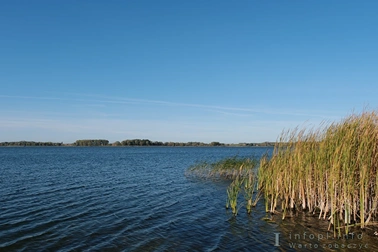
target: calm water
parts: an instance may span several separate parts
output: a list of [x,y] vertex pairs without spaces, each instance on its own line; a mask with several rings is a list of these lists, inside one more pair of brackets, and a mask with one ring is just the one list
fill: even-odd
[[[195,148],[191,147],[105,148],[41,148],[0,148],[0,251],[316,251],[326,251],[334,249],[345,251],[378,251],[377,238],[373,234],[375,229],[369,229],[363,233],[357,231],[355,236],[347,239],[334,239],[326,236],[327,222],[319,224],[316,218],[301,215],[281,221],[277,217],[270,221],[265,221],[264,202],[260,201],[252,215],[248,216],[242,207],[239,214],[235,219],[225,208],[227,181],[217,182],[193,180],[184,175],[186,169],[197,161],[205,160],[212,161],[236,155],[243,156],[259,156],[273,149],[265,148]],[[369,249],[358,249],[364,245]],[[344,245],[350,248],[340,249]]]

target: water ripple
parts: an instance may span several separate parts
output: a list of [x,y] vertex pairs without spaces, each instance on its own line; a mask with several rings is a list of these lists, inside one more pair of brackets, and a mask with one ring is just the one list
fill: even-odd
[[[215,160],[236,155],[263,155],[268,149],[248,148],[0,148],[0,194],[0,251],[171,251],[278,251],[274,245],[274,232],[287,232],[280,223],[270,223],[261,220],[265,215],[262,204],[255,209],[253,216],[247,216],[242,209],[236,219],[225,207],[227,182],[198,181],[184,177],[185,169],[198,160]],[[378,248],[377,242],[366,236],[372,250]],[[290,227],[298,232],[303,231],[305,227],[296,225]],[[283,239],[280,250],[291,250]]]

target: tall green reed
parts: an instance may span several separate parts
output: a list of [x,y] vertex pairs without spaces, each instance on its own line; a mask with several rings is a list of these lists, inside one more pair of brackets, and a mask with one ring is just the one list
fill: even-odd
[[227,190],[227,199],[226,208],[231,207],[232,213],[236,216],[238,212],[238,198],[241,187],[243,183],[243,179],[239,176],[237,176],[228,187]]

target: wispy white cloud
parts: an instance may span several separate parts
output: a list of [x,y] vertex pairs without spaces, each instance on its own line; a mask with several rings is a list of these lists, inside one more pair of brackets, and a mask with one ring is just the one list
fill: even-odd
[[[201,108],[203,109],[212,110],[218,113],[229,113],[229,115],[239,115],[241,114],[229,112],[231,111],[238,112],[243,112],[255,114],[278,115],[287,116],[310,117],[314,117],[334,119],[340,116],[340,114],[331,110],[324,111],[310,110],[303,110],[296,108],[281,108],[270,107],[262,108],[240,107],[234,107],[214,105],[209,105],[193,103],[184,103],[167,101],[147,99],[124,98],[124,97],[107,96],[94,94],[70,93],[65,93],[63,94],[70,96],[65,98],[55,97],[44,97],[22,96],[16,96],[4,95],[0,97],[12,98],[29,99],[54,100],[60,100],[92,103],[93,104],[149,104],[165,106]],[[86,99],[82,97],[96,98],[94,99]]]
[[104,108],[107,106],[104,104],[72,104],[71,107],[76,107],[77,109],[77,107],[81,108],[83,107],[98,108]]
[[51,97],[35,96],[27,96],[11,95],[0,95],[0,98],[4,98],[19,99],[25,99],[42,100],[65,100],[65,101],[69,100],[69,99],[57,97]]
[[250,112],[252,113],[243,113],[231,112],[226,110],[212,109],[207,109],[205,110],[209,112],[216,113],[226,115],[232,116],[243,117],[250,117],[254,115],[254,113]]

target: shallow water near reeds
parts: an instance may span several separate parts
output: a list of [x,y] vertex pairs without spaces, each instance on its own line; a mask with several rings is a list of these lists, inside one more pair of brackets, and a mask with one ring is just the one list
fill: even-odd
[[328,223],[313,217],[306,217],[301,214],[281,221],[276,214],[271,222],[263,219],[267,217],[263,199],[252,211],[252,215],[248,216],[243,205],[240,209],[238,216],[233,217],[230,210],[225,210],[227,181],[198,180],[184,175],[187,168],[199,161],[213,162],[227,157],[238,156],[259,156],[272,152],[272,148],[248,147],[241,148],[213,147],[139,147],[125,148],[107,147],[101,148],[41,147],[29,148],[0,148],[0,251],[328,251],[332,250],[345,251],[378,251],[378,240],[374,233],[374,228],[367,228],[365,232],[355,230],[354,235],[334,240],[332,231],[327,232]]

